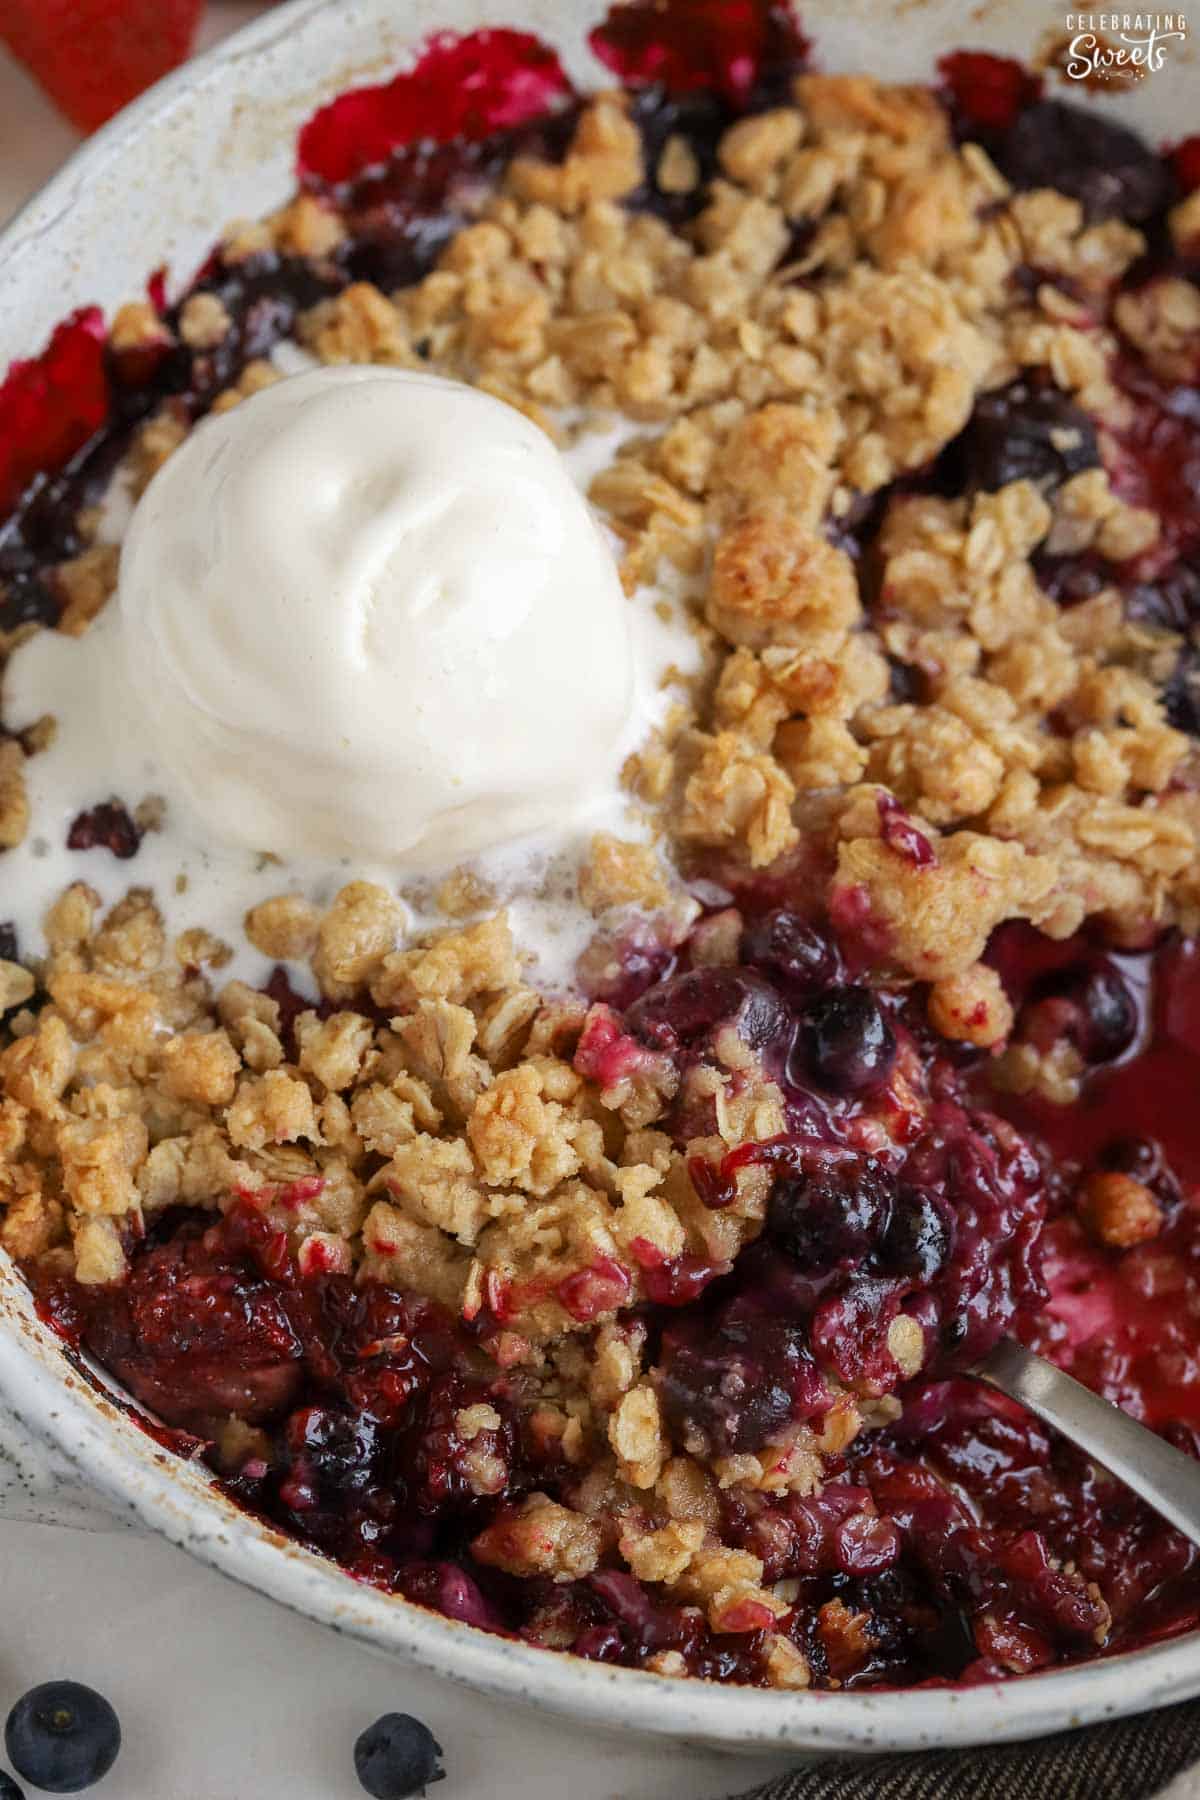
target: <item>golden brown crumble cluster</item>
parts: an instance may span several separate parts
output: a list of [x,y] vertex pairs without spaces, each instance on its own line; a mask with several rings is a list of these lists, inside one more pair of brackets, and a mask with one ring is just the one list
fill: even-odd
[[[1158,694],[1180,651],[1169,633],[1127,621],[1115,584],[1063,611],[1038,586],[1032,556],[1084,552],[1115,565],[1154,546],[1158,519],[1119,500],[1102,468],[1072,476],[1048,499],[1026,480],[960,500],[901,493],[886,502],[869,609],[840,525],[960,433],[981,393],[1038,370],[1115,435],[1127,404],[1108,378],[1113,342],[1097,320],[1144,240],[1121,222],[1085,227],[1079,203],[1049,190],[1013,194],[979,146],[952,144],[944,111],[926,90],[805,74],[793,104],[738,122],[721,141],[719,175],[685,234],[621,203],[644,179],[641,140],[617,95],[591,103],[561,164],[520,160],[423,281],[391,296],[360,282],[301,316],[298,337],[319,360],[442,369],[487,388],[561,436],[563,419],[622,413],[644,427],[596,478],[590,494],[619,536],[630,591],[670,562],[690,578],[705,661],[663,731],[630,762],[626,778],[681,866],[826,869],[831,905],[869,930],[882,970],[929,982],[930,1020],[948,1037],[999,1047],[1013,1024],[1000,979],[978,961],[994,925],[1017,916],[1064,937],[1095,916],[1128,943],[1166,921],[1200,924],[1200,804],[1183,773],[1191,743],[1166,723]],[[361,1270],[475,1318],[491,1316],[490,1354],[537,1376],[536,1428],[586,1474],[577,1510],[536,1494],[474,1546],[479,1559],[519,1574],[581,1575],[595,1566],[613,1516],[629,1568],[703,1608],[714,1630],[744,1631],[783,1612],[754,1556],[714,1545],[722,1488],[811,1493],[826,1457],[895,1407],[843,1393],[817,1434],[798,1426],[760,1453],[707,1461],[703,1445],[671,1442],[645,1369],[645,1326],[621,1316],[643,1291],[646,1256],[727,1262],[760,1230],[771,1175],[748,1164],[722,1211],[701,1204],[687,1166],[782,1131],[782,1096],[734,1033],[682,1079],[668,1059],[631,1044],[612,1056],[607,1013],[529,987],[505,922],[467,871],[439,894],[452,928],[413,944],[396,898],[352,881],[325,912],[288,894],[255,907],[245,921],[250,943],[277,962],[307,965],[324,1002],[289,1021],[268,995],[215,975],[229,952],[201,931],[169,944],[151,893],[136,888],[103,918],[88,887],[72,886],[49,915],[40,1011],[27,970],[1,962],[0,1241],[15,1257],[61,1257],[85,1284],[120,1277],[131,1229],[173,1204],[215,1209],[251,1192],[285,1228],[302,1269]],[[667,910],[673,889],[658,848],[598,838],[579,887],[601,933],[620,909]],[[1168,280],[1116,303],[1122,331],[1168,376],[1200,337],[1194,286]],[[334,210],[302,197],[269,222],[234,229],[225,256],[330,254],[344,230]],[[116,584],[116,551],[96,543],[56,571],[67,632],[84,632]],[[1138,1182],[1098,1176],[1086,1206],[1101,1241],[1127,1245],[1158,1228]],[[28,737],[0,742],[0,846],[19,843],[28,825],[23,772]],[[1020,1044],[1000,1059],[1004,1080],[1069,1098],[1073,1069]],[[131,461],[139,489],[184,438],[186,423],[167,409],[140,428]],[[182,310],[179,333],[192,348],[217,347],[232,325],[219,300],[198,294]],[[880,1140],[924,1108],[920,1068],[899,1066]],[[694,961],[733,962],[740,924],[732,908],[700,928]],[[168,328],[141,302],[116,315],[114,346],[145,346]],[[700,179],[691,150],[671,139],[657,173],[663,190],[687,194]],[[779,1637],[769,1667],[778,1686],[807,1685],[804,1657]],[[478,1492],[494,1475],[485,1406],[458,1428],[479,1443]],[[280,376],[254,361],[215,405],[225,410]],[[915,860],[885,828],[892,800],[930,848]],[[892,698],[889,658],[920,674],[922,703]],[[901,1317],[888,1348],[908,1373],[923,1354]],[[657,1126],[669,1104],[695,1127],[682,1147]]]

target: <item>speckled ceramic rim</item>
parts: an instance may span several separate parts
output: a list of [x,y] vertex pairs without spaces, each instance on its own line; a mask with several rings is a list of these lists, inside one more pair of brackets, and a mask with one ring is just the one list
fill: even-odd
[[[55,1338],[36,1320],[27,1291],[12,1266],[0,1258],[0,1395],[25,1426],[58,1446],[81,1476],[114,1504],[226,1574],[339,1632],[490,1694],[518,1699],[594,1726],[738,1748],[846,1754],[1014,1740],[1154,1707],[1200,1693],[1200,1634],[1071,1670],[973,1689],[851,1695],[770,1693],[652,1677],[509,1643],[377,1593],[241,1513],[210,1487],[202,1471],[169,1455],[69,1364]],[[156,88],[88,143],[0,237],[0,368],[37,345],[64,310],[94,298],[109,307],[136,285],[130,277],[167,259],[177,272],[198,265],[219,224],[241,213],[256,214],[285,196],[295,127],[322,98],[397,65],[431,30],[519,22],[559,45],[570,73],[586,81],[598,74],[582,40],[602,6],[555,0],[335,0],[293,0]],[[958,0],[888,6],[846,0],[816,31],[823,66],[882,68],[893,78],[920,77],[964,32]],[[1184,134],[1196,67],[1184,60],[1118,104],[1154,135]],[[1047,23],[1043,7],[985,4],[972,18],[971,45],[1029,57]]]

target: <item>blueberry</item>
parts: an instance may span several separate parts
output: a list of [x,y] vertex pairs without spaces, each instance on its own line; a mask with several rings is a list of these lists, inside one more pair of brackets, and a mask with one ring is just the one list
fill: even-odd
[[797,1397],[812,1378],[812,1365],[802,1330],[779,1321],[764,1319],[751,1322],[728,1320],[691,1331],[684,1325],[665,1335],[657,1385],[664,1413],[681,1442],[700,1442],[711,1454],[725,1455],[757,1451],[794,1417]]
[[719,1027],[730,1026],[749,1048],[760,1051],[785,1036],[790,1031],[790,1016],[780,996],[764,978],[746,969],[698,968],[674,976],[647,991],[627,1010],[626,1019],[630,1029],[653,1043],[669,1044],[672,1038],[681,1045],[701,1047]]
[[889,698],[895,704],[922,703],[926,696],[925,691],[926,685],[922,672],[917,667],[903,662],[894,657],[889,657]]
[[991,493],[1018,479],[1025,479],[1042,486],[1055,488],[1070,476],[1100,464],[1096,432],[1089,415],[1054,387],[1042,387],[1023,379],[980,397],[960,442],[965,486]]
[[380,1431],[375,1421],[366,1415],[351,1415],[314,1405],[299,1409],[289,1417],[285,1434],[290,1468],[282,1493],[288,1505],[301,1510],[331,1499],[364,1493],[376,1481]]
[[809,1005],[800,1021],[799,1043],[802,1060],[813,1079],[821,1086],[839,1095],[855,1095],[882,1084],[890,1073],[896,1054],[896,1037],[875,995],[864,986],[836,986]]
[[0,1772],[0,1800],[26,1800],[23,1792],[12,1778],[5,1773]]
[[672,193],[662,189],[653,175],[625,202],[635,210],[652,212],[677,228],[702,208],[709,181],[718,171],[717,146],[728,124],[728,111],[717,95],[702,92],[668,95],[661,85],[635,90],[631,102],[631,115],[642,139],[644,166],[648,171],[658,170],[667,142],[682,137],[696,161],[699,177],[694,187],[684,193]]
[[746,961],[762,967],[789,992],[811,992],[836,980],[840,972],[838,955],[831,942],[795,912],[780,908],[767,913],[748,927],[743,939],[743,955]]
[[797,1264],[809,1270],[826,1267],[845,1259],[860,1259],[869,1254],[886,1230],[894,1201],[894,1183],[880,1164],[870,1157],[808,1176],[782,1179],[774,1187],[768,1207],[767,1230],[778,1247]]
[[881,1257],[888,1269],[922,1284],[928,1284],[946,1263],[951,1252],[951,1228],[934,1199],[929,1195],[909,1191],[901,1194],[881,1247]]
[[1105,958],[1094,958],[1074,965],[1047,978],[1035,989],[1034,1006],[1059,1004],[1067,1009],[1061,1022],[1060,1034],[1069,1038],[1090,1065],[1113,1060],[1128,1050],[1137,1035],[1139,1019],[1136,1001],[1118,970]]
[[[1194,552],[1191,557],[1180,557],[1154,581],[1135,584],[1126,592],[1126,610],[1129,617],[1176,632],[1186,633],[1200,622],[1200,552]],[[1198,653],[1193,643],[1185,649],[1176,673],[1185,679],[1195,668]],[[1195,703],[1193,699],[1190,723],[1178,728],[1195,730]],[[1168,696],[1175,681],[1173,676],[1167,690]]]
[[1200,737],[1200,649],[1188,645],[1181,654],[1175,669],[1163,690],[1164,708],[1168,722],[1173,728]]
[[362,1787],[376,1800],[409,1800],[410,1796],[423,1795],[428,1785],[443,1779],[445,1772],[441,1765],[442,1748],[424,1724],[409,1715],[390,1712],[378,1719],[359,1736],[354,1749],[355,1768]]
[[91,1786],[109,1772],[118,1757],[122,1736],[116,1713],[108,1701],[89,1687],[70,1681],[52,1681],[34,1688],[16,1703],[8,1717],[5,1733],[7,1756],[21,1776],[50,1793],[76,1793]]
[[1113,1060],[1128,1049],[1136,1037],[1138,1026],[1137,1006],[1127,985],[1115,969],[1101,965],[1090,971],[1080,985],[1079,996],[1084,1015],[1080,1046],[1090,1063]]
[[1032,559],[1035,574],[1041,588],[1057,605],[1068,608],[1093,597],[1112,582],[1111,567],[1089,552],[1053,556],[1038,550]]
[[50,626],[56,622],[62,609],[50,583],[45,580],[36,557],[11,550],[0,554],[0,632],[11,633],[23,625],[33,623]]
[[1079,200],[1090,222],[1118,218],[1134,224],[1144,222],[1162,209],[1171,199],[1172,183],[1165,163],[1134,133],[1089,111],[1049,99],[1025,109],[1005,138],[996,158],[1004,175],[1017,189],[1052,188]]

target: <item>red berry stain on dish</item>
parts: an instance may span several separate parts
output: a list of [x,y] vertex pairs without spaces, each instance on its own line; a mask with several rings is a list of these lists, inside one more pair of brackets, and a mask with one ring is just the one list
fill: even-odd
[[318,111],[301,131],[298,143],[298,168],[303,181],[338,188],[371,170],[381,168],[398,151],[412,145],[478,141],[542,116],[572,95],[572,88],[554,52],[532,34],[509,30],[483,30],[461,38],[445,33],[433,37],[414,66],[384,84],[351,90]]
[[776,0],[690,0],[690,4],[663,4],[661,0],[628,0],[611,8],[603,23],[590,34],[589,42],[596,55],[627,87],[660,86],[674,96],[700,91],[714,93],[737,108],[748,104],[766,76],[776,77],[802,68],[810,46],[791,7]]

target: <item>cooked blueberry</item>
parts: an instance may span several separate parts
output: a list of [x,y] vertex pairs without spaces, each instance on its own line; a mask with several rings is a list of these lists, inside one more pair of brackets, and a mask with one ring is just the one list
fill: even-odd
[[0,1772],[0,1800],[25,1800],[24,1793],[13,1779],[5,1773]]
[[[1200,554],[1193,559],[1179,558],[1154,582],[1137,583],[1126,591],[1126,610],[1129,617],[1173,631],[1185,633],[1200,622]],[[1176,673],[1194,668],[1197,657],[1196,648],[1185,650]],[[1194,730],[1193,724],[1179,728]],[[1174,682],[1168,684],[1168,696]]]
[[776,1183],[769,1202],[767,1228],[774,1242],[794,1261],[806,1269],[831,1266],[846,1258],[860,1259],[870,1253],[887,1228],[894,1197],[894,1183],[877,1161],[868,1158],[830,1167],[810,1177],[785,1178]]
[[1089,973],[1082,985],[1081,998],[1085,1022],[1082,1047],[1090,1062],[1110,1061],[1127,1050],[1136,1037],[1138,1026],[1138,1010],[1130,990],[1118,972],[1113,968],[1098,967]]
[[219,301],[233,324],[216,348],[195,351],[187,359],[184,381],[196,392],[207,396],[228,385],[248,360],[267,356],[276,343],[290,333],[298,312],[322,299],[345,278],[325,277],[307,258],[291,257],[281,260],[274,257],[251,260],[235,268],[219,267],[202,286]]
[[665,1335],[658,1379],[659,1396],[665,1415],[685,1446],[694,1443],[715,1455],[751,1452],[762,1447],[796,1412],[797,1393],[803,1394],[815,1373],[802,1331],[775,1320],[726,1321],[698,1332],[685,1328]]
[[1069,607],[1091,598],[1112,582],[1112,568],[1092,552],[1050,555],[1038,550],[1032,559],[1035,575],[1043,591],[1060,606]]
[[329,1408],[313,1405],[295,1411],[288,1420],[285,1435],[290,1469],[279,1493],[287,1506],[303,1511],[327,1497],[347,1496],[364,1492],[375,1480],[381,1433],[375,1421],[365,1414],[353,1416]]
[[896,1037],[875,995],[865,987],[848,985],[835,987],[810,1004],[801,1018],[799,1044],[803,1064],[817,1084],[835,1093],[845,1095],[861,1093],[887,1080],[896,1054]]
[[1096,432],[1088,414],[1058,390],[1022,379],[980,397],[960,442],[966,486],[992,493],[1021,478],[1040,485],[1056,487],[1069,477],[1100,463]]
[[408,1800],[412,1796],[423,1795],[428,1785],[444,1779],[445,1772],[441,1765],[442,1749],[426,1725],[409,1715],[390,1712],[378,1719],[358,1737],[354,1750],[355,1768],[361,1785],[374,1800]]
[[1106,959],[1097,958],[1073,966],[1046,979],[1035,991],[1034,1005],[1063,1008],[1057,1035],[1066,1036],[1090,1064],[1108,1062],[1126,1052],[1137,1036],[1139,1018],[1136,1002],[1120,972]]
[[900,1195],[882,1244],[881,1257],[888,1269],[922,1284],[930,1282],[948,1260],[952,1246],[950,1226],[934,1199],[928,1195],[910,1191]]
[[15,962],[18,958],[18,940],[15,927],[11,922],[2,922],[0,926],[0,960]]
[[788,991],[811,991],[835,981],[840,971],[838,954],[830,940],[796,913],[785,909],[775,909],[753,922],[744,933],[743,954],[746,960],[763,968]]
[[889,657],[889,697],[894,704],[922,703],[925,696],[926,681],[921,670],[894,657]]
[[11,633],[26,624],[53,625],[61,613],[61,603],[46,580],[36,558],[13,547],[0,552],[0,631]]
[[689,146],[699,175],[695,185],[680,194],[661,187],[655,172],[625,201],[635,209],[653,212],[677,228],[702,208],[710,179],[718,171],[717,146],[728,124],[728,111],[717,95],[702,92],[669,95],[657,85],[635,93],[629,110],[642,138],[644,167],[649,171],[658,171],[668,141],[681,139]]
[[1163,700],[1167,720],[1173,728],[1200,737],[1200,648],[1189,646],[1181,653],[1175,669],[1163,691]]
[[1170,201],[1173,186],[1166,165],[1135,133],[1090,111],[1049,99],[1025,109],[1004,139],[996,159],[1004,175],[1017,189],[1052,188],[1079,200],[1090,222],[1118,217],[1134,225],[1149,219]]
[[122,1739],[117,1715],[108,1701],[88,1687],[71,1681],[52,1681],[31,1689],[10,1711],[4,1735],[8,1757],[19,1774],[38,1787],[55,1794],[80,1792],[102,1779],[116,1762]]
[[653,1042],[675,1041],[686,1046],[699,1046],[721,1026],[731,1026],[744,1043],[758,1051],[788,1035],[791,1020],[782,999],[764,978],[741,968],[700,968],[675,975],[640,997],[626,1013],[629,1029]]

